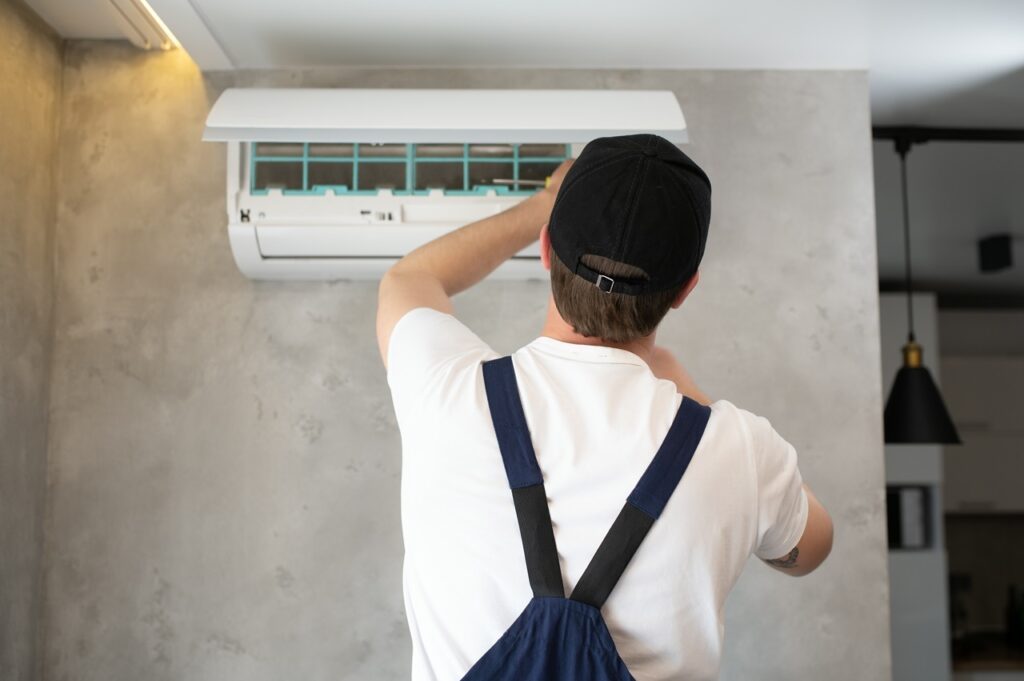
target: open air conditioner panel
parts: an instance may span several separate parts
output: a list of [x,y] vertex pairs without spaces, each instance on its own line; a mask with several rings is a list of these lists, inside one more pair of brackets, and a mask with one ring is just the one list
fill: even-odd
[[[558,166],[596,136],[655,131],[678,143],[686,140],[685,121],[671,92],[624,91],[362,90],[226,90],[210,112],[204,139],[228,141],[227,193],[230,243],[238,266],[248,277],[298,279],[373,278],[414,248],[470,222],[496,214],[538,191]],[[545,276],[535,244],[501,267],[495,276],[525,278]]]
[[358,89],[303,89],[232,88],[224,91],[210,111],[203,137],[206,141],[329,143],[455,143],[488,144],[496,142],[527,144],[585,143],[597,137],[641,133],[656,133],[678,144],[688,142],[685,121],[674,94],[669,91],[627,90]]

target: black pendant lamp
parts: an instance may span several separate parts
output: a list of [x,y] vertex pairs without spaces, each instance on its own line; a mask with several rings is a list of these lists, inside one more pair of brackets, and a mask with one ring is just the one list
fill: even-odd
[[886,444],[961,444],[960,439],[939,391],[929,372],[922,364],[922,347],[916,342],[913,327],[912,287],[906,164],[906,155],[910,147],[910,141],[897,138],[895,145],[901,164],[904,238],[905,242],[905,270],[909,333],[907,342],[903,347],[903,365],[898,371],[884,410],[884,435]]

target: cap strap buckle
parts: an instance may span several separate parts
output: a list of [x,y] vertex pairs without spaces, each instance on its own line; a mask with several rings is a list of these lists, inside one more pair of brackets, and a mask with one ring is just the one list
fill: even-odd
[[[595,284],[598,289],[606,293],[612,292],[615,284],[616,283],[614,279],[606,275],[598,274]],[[607,281],[607,284],[603,283]]]

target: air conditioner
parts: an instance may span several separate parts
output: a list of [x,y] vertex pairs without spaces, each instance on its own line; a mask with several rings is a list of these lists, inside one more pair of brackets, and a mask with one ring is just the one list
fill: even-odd
[[[396,260],[418,246],[460,226],[506,209],[539,189],[554,169],[565,159],[578,153],[587,142],[599,136],[652,132],[680,144],[687,140],[685,121],[674,94],[666,91],[548,90],[340,89],[228,89],[221,94],[208,116],[203,140],[227,142],[227,208],[230,245],[237,265],[246,276],[256,279],[364,279],[378,277]],[[511,278],[543,277],[535,244],[498,269],[497,276]]]

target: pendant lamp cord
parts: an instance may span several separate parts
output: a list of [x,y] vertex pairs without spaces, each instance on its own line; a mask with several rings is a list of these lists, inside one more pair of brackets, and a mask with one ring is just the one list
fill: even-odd
[[909,206],[907,184],[906,155],[909,150],[910,144],[905,141],[897,140],[895,145],[900,157],[903,211],[903,225],[905,248],[905,286],[907,298],[909,341],[915,341],[913,321],[913,308],[912,297],[913,293],[911,269],[911,251],[909,231]]

